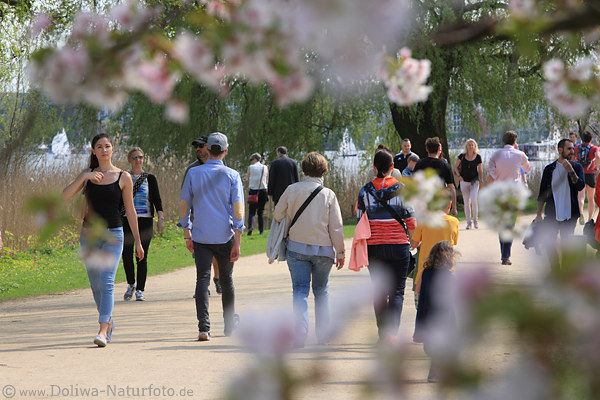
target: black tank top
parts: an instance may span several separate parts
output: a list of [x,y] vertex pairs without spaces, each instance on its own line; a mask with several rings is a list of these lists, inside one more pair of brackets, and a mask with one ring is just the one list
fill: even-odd
[[92,215],[96,215],[103,219],[107,225],[107,228],[115,228],[122,227],[122,221],[120,211],[120,205],[122,201],[122,191],[119,185],[119,182],[123,171],[121,171],[117,180],[113,183],[106,185],[95,184],[90,181],[87,182],[85,193],[89,208],[84,222],[84,226],[88,217]]

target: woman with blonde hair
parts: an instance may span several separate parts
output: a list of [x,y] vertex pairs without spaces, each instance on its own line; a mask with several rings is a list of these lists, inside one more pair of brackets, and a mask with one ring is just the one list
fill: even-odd
[[136,211],[139,231],[143,248],[146,255],[143,259],[136,258],[137,266],[137,283],[134,265],[133,256],[134,237],[126,213],[123,217],[124,243],[122,258],[128,284],[124,297],[125,301],[131,300],[135,291],[136,301],[145,301],[144,293],[147,274],[147,258],[149,246],[153,236],[153,222],[155,211],[157,215],[157,229],[160,234],[164,228],[164,219],[162,203],[156,177],[143,170],[144,154],[141,148],[133,147],[128,154],[128,161],[131,166],[130,174],[133,181],[133,188],[134,204]]
[[483,176],[482,161],[481,157],[478,153],[478,147],[477,142],[471,138],[466,141],[464,153],[460,154],[454,166],[454,173],[459,177],[460,183],[460,189],[462,193],[467,223],[466,229],[470,229],[473,221],[474,228],[478,230],[478,192],[483,183]]

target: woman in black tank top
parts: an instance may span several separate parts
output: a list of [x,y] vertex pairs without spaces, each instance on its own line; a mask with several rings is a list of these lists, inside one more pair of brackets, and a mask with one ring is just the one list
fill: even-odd
[[[131,229],[135,239],[136,255],[139,259],[144,259],[144,254],[137,225],[137,217],[133,201],[133,184],[129,173],[119,169],[112,164],[113,145],[109,135],[102,133],[95,136],[92,141],[92,153],[90,159],[90,168],[85,170],[69,185],[63,191],[62,196],[65,201],[70,199],[83,189],[86,197],[86,212],[83,223],[80,240],[82,253],[94,298],[99,314],[100,329],[93,342],[100,347],[104,347],[111,339],[114,324],[112,317],[114,302],[113,288],[116,273],[123,246],[123,230],[119,204],[124,204]],[[97,229],[98,224],[103,225],[106,229]]]

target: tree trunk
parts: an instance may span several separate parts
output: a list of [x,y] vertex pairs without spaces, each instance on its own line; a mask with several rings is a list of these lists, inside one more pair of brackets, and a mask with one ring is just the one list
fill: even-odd
[[434,86],[434,90],[427,101],[410,107],[401,107],[394,104],[390,104],[390,108],[393,122],[398,135],[402,138],[406,138],[410,139],[412,146],[412,151],[422,157],[428,156],[425,147],[425,140],[429,137],[439,136],[442,147],[444,156],[447,160],[449,155],[448,148],[446,121],[446,113],[449,89],[449,81],[450,77],[449,73],[445,73],[444,76],[438,76],[437,82]]

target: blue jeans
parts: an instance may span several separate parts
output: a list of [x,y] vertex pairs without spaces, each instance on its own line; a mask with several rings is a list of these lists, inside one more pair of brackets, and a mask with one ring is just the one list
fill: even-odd
[[410,259],[410,246],[407,244],[381,244],[381,245],[368,245],[369,269],[371,279],[380,282],[382,281],[386,283],[382,290],[374,294],[374,308],[379,336],[381,339],[385,338],[387,334],[396,335],[399,327],[403,305],[404,294]]
[[296,336],[295,340],[302,343],[307,339],[309,322],[308,311],[308,296],[310,291],[311,277],[312,274],[312,287],[315,300],[315,327],[317,338],[319,342],[325,342],[328,340],[329,318],[329,286],[328,282],[331,269],[335,259],[322,256],[310,256],[301,254],[287,250],[287,263],[291,275],[293,290],[293,307],[296,318]]
[[120,258],[122,253],[124,236],[123,229],[121,227],[108,229],[104,238],[93,242],[87,239],[83,231],[80,237],[80,242],[82,255],[86,268],[92,291],[99,315],[98,322],[108,323],[110,321],[114,305],[114,281]]

